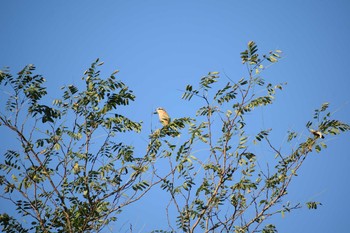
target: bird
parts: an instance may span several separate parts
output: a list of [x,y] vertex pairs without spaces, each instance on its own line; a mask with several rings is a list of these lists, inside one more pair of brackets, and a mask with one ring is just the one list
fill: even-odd
[[318,131],[311,129],[310,128],[310,132],[316,137],[324,139],[324,135],[319,131]]
[[160,107],[157,108],[155,113],[158,113],[159,119],[163,126],[167,126],[170,122],[170,118],[168,114],[165,110],[164,108]]

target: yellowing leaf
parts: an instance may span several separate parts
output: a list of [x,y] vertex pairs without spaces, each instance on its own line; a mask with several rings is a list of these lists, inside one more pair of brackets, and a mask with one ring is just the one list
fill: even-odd
[[11,176],[14,181],[17,182],[19,180],[17,178],[13,173],[12,176]]
[[120,70],[116,70],[111,74],[113,75],[117,74],[119,71]]
[[79,164],[76,162],[74,165],[73,169],[74,173],[75,174],[79,173],[80,167],[79,169]]
[[55,151],[56,150],[59,150],[60,148],[60,144],[58,143],[57,142],[54,146]]
[[269,59],[270,62],[274,62],[273,63],[278,61],[274,56],[270,56]]

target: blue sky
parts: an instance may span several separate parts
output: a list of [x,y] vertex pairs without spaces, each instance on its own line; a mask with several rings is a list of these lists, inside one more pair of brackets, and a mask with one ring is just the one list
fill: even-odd
[[[328,101],[336,117],[350,123],[350,104],[348,64],[350,33],[350,2],[346,0],[305,0],[286,1],[268,0],[264,1],[190,0],[166,1],[162,0],[98,1],[22,1],[1,1],[0,28],[0,67],[9,66],[14,74],[27,64],[35,64],[38,72],[46,77],[52,100],[59,95],[59,87],[71,83],[80,85],[83,72],[97,57],[106,63],[102,68],[102,74],[107,76],[116,69],[120,70],[119,76],[136,94],[137,100],[132,105],[133,112],[126,114],[144,122],[145,133],[140,138],[147,138],[151,123],[157,124],[158,120],[150,114],[158,106],[165,107],[172,117],[180,117],[194,112],[192,106],[181,100],[181,91],[188,84],[194,84],[211,70],[225,73],[235,80],[247,75],[240,59],[240,52],[244,50],[248,41],[252,40],[257,43],[261,52],[277,49],[284,51],[284,58],[262,74],[264,78],[277,82],[288,82],[285,90],[279,94],[274,106],[259,113],[258,117],[263,119],[263,124],[272,127],[277,143],[279,137],[281,144],[286,131],[292,128],[301,131],[305,131],[305,124],[312,116],[313,110]],[[303,202],[314,200],[324,203],[316,212],[303,209],[275,219],[280,232],[344,232],[348,230],[349,186],[350,169],[349,134],[345,134],[328,142],[328,150],[310,157],[290,189],[290,199]],[[147,209],[140,204],[125,212],[124,219],[135,219],[141,232],[159,227],[157,220],[163,218],[162,212],[156,217],[153,209]],[[153,198],[146,200],[152,206],[161,208]],[[2,146],[7,144],[6,139],[2,142]]]

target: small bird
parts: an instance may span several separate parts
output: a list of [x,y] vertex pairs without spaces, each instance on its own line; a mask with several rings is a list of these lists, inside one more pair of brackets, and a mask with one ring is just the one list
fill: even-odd
[[166,111],[163,108],[159,107],[157,108],[155,113],[158,113],[159,119],[163,126],[167,126],[170,122],[170,118]]
[[316,137],[324,139],[324,135],[319,131],[318,131],[311,129],[310,128],[310,132]]

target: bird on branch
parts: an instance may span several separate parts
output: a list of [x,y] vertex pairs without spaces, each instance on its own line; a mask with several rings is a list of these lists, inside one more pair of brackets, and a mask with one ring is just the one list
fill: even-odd
[[170,122],[170,118],[168,114],[165,110],[166,109],[164,109],[160,107],[157,108],[155,113],[157,113],[159,117],[159,119],[163,126],[167,126]]
[[318,131],[311,129],[310,128],[310,132],[316,137],[324,139],[324,135],[319,131]]

